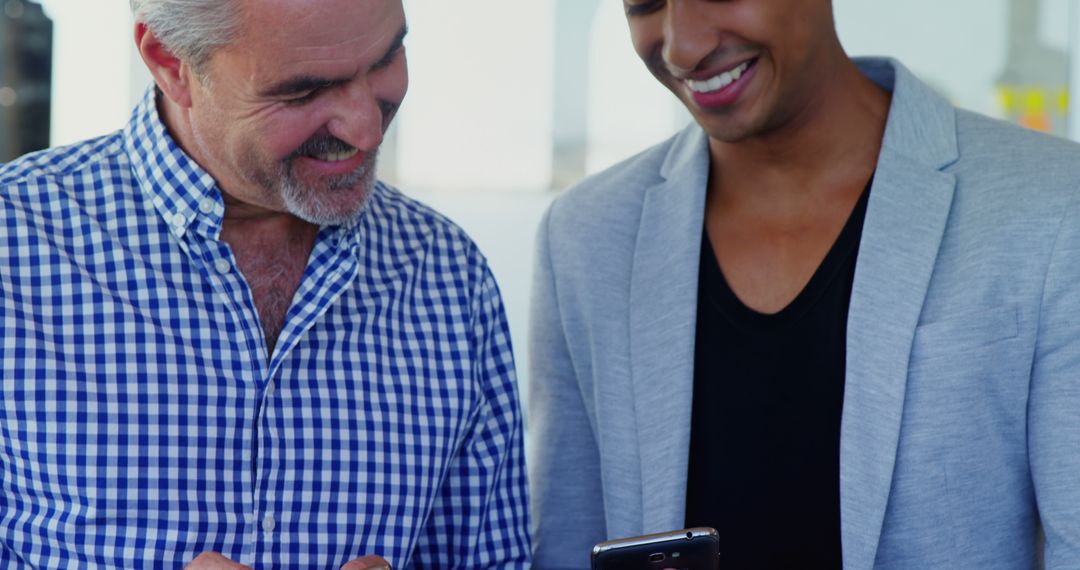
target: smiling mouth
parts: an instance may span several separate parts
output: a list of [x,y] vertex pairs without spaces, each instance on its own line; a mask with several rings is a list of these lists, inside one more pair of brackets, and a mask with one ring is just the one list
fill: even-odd
[[756,60],[750,60],[744,62],[733,68],[722,72],[708,79],[700,80],[688,79],[684,80],[689,89],[694,92],[700,94],[713,93],[724,89],[740,79],[745,72],[751,67]]
[[359,153],[358,149],[354,148],[350,150],[330,152],[316,152],[308,154],[309,157],[324,162],[339,162],[351,159]]

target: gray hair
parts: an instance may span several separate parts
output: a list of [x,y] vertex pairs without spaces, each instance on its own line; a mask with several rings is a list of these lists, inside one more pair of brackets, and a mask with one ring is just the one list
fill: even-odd
[[176,56],[189,64],[196,73],[201,75],[204,68],[216,49],[229,44],[235,39],[240,27],[240,2],[236,0],[130,0],[131,9],[135,20],[142,22],[154,33],[165,47]]

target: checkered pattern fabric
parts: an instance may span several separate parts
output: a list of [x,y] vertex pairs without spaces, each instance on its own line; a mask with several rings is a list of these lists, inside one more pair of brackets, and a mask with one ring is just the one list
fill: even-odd
[[485,260],[459,227],[381,183],[376,186],[360,219],[349,227],[323,227],[272,358],[268,358],[252,296],[226,244],[218,240],[225,206],[213,179],[177,146],[160,122],[151,90],[124,131],[82,144],[33,154],[0,167],[0,568],[179,568],[203,551],[215,551],[256,568],[336,568],[357,556],[379,553],[397,568],[525,568],[530,552],[520,416],[509,335],[499,294]]

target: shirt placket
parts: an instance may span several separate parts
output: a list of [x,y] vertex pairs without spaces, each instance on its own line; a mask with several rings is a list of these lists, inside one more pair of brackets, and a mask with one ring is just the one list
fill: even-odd
[[182,237],[185,249],[213,284],[220,300],[224,302],[242,334],[241,344],[251,357],[242,377],[245,391],[253,395],[254,415],[251,426],[251,439],[246,449],[251,468],[250,486],[245,495],[244,547],[239,562],[264,567],[280,566],[282,538],[294,509],[287,511],[283,496],[290,490],[281,487],[290,476],[281,459],[289,451],[281,448],[283,439],[279,433],[282,371],[281,365],[298,339],[342,292],[356,273],[355,248],[340,247],[341,234],[320,234],[313,257],[320,260],[301,285],[297,298],[305,301],[296,314],[301,316],[296,323],[286,322],[278,345],[280,352],[269,366],[266,361],[265,345],[251,292],[227,244],[190,233]]
[[288,549],[295,525],[301,523],[298,517],[308,510],[308,506],[297,502],[303,499],[286,486],[299,476],[285,464],[285,457],[302,457],[305,449],[286,449],[286,442],[306,439],[306,437],[283,437],[284,422],[283,409],[289,405],[287,388],[282,386],[290,354],[305,333],[349,285],[356,273],[355,250],[341,245],[342,230],[323,230],[318,237],[311,257],[314,261],[294,298],[300,305],[290,308],[290,320],[285,323],[269,372],[272,376],[263,393],[263,404],[258,433],[260,453],[257,487],[259,511],[259,546],[257,558],[261,567],[277,567],[287,563]]
[[246,363],[239,371],[244,392],[250,396],[245,398],[251,407],[250,437],[246,440],[244,463],[250,466],[250,476],[243,494],[243,507],[245,515],[243,535],[245,539],[240,562],[251,566],[260,556],[264,541],[273,529],[272,513],[261,499],[264,480],[261,455],[267,444],[265,433],[267,424],[265,420],[267,388],[273,384],[266,381],[267,367],[265,360],[265,346],[250,289],[236,264],[235,259],[226,243],[189,232],[182,237],[192,260],[197,263],[216,291],[218,300],[226,306],[240,334],[239,338],[229,339],[241,353],[250,357],[239,359]]
[[254,543],[256,548],[255,557],[259,562],[259,567],[272,568],[281,566],[277,556],[284,523],[278,491],[281,480],[280,457],[281,452],[279,448],[280,436],[278,432],[276,406],[281,376],[279,372],[267,382],[262,392],[260,412],[257,420],[258,424],[255,435],[260,452],[257,461],[258,466],[255,471],[255,519],[257,523]]

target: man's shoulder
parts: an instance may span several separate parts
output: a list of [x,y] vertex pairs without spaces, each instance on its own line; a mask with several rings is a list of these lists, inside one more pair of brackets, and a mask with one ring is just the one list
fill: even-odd
[[439,234],[470,242],[471,240],[463,229],[444,215],[428,205],[407,195],[397,188],[379,180],[373,187],[368,209],[368,215],[376,219],[380,227],[396,234],[424,237]]
[[957,110],[957,139],[959,159],[947,169],[957,176],[964,191],[986,192],[988,200],[998,199],[1031,202],[1032,197],[1052,208],[1058,207],[1060,202],[1072,201],[1080,190],[1080,144],[965,110]]
[[1033,173],[1044,172],[1048,162],[1066,159],[1064,165],[1080,171],[1080,145],[1070,140],[1021,127],[1011,123],[962,109],[957,109],[957,135],[961,161],[990,160],[1005,160],[999,164],[1001,169],[1031,169]]
[[549,207],[548,220],[549,225],[571,228],[605,227],[611,224],[622,227],[628,222],[636,222],[647,191],[664,181],[661,171],[665,162],[674,150],[692,129],[687,129],[604,170],[586,177],[560,194]]
[[69,145],[54,147],[24,155],[11,162],[0,164],[0,189],[15,186],[36,186],[58,182],[67,176],[115,162],[118,155],[122,153],[121,136],[119,132]]
[[[893,92],[885,143],[890,149],[922,163],[931,164],[957,176],[963,192],[977,191],[981,187],[995,191],[1004,185],[1015,186],[1020,174],[1028,176],[1028,181],[1043,189],[1072,177],[1080,171],[1077,145],[1064,139],[1036,132],[1010,123],[956,107],[920,80],[897,60],[877,58],[857,58],[856,62],[863,73],[880,85]],[[1028,196],[1027,192],[1011,192],[1015,196]],[[996,192],[1002,198],[1006,193]]]
[[433,208],[414,198],[410,197],[391,185],[379,181],[373,187],[362,223],[369,235],[364,238],[369,241],[383,241],[379,246],[386,251],[392,250],[419,251],[437,247],[435,252],[446,256],[459,257],[470,265],[486,266],[486,260],[465,230]]

